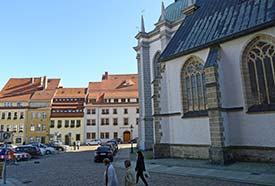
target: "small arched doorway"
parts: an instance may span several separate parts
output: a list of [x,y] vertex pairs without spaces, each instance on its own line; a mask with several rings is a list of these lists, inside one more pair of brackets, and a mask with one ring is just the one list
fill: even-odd
[[130,141],[131,135],[129,131],[125,131],[123,134],[123,141],[126,142]]

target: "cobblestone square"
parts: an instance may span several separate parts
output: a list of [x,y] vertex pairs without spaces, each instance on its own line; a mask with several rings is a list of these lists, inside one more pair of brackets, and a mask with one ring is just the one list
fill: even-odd
[[[104,186],[103,179],[104,165],[101,163],[93,163],[94,152],[91,147],[87,147],[91,150],[86,151],[70,152],[62,153],[55,155],[18,163],[18,165],[9,165],[7,169],[7,177],[14,178],[23,183],[23,185],[30,186]],[[148,181],[150,186],[252,186],[254,185],[232,182],[222,181],[213,179],[199,178],[188,177],[171,175],[167,174],[151,173]],[[123,182],[124,170],[115,166],[116,169],[120,185],[123,186]],[[140,182],[139,182],[138,186],[144,185]]]

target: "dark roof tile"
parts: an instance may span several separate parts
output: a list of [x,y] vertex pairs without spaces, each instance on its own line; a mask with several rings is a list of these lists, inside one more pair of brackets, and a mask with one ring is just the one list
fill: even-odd
[[199,8],[191,15],[187,16],[174,36],[164,51],[161,56],[161,61],[166,61],[170,59],[196,51],[228,40],[237,37],[269,27],[274,26],[275,20],[275,0],[201,0],[197,0],[196,4]]

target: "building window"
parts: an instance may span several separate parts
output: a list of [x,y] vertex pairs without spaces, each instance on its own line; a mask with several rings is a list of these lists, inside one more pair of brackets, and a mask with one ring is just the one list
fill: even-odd
[[113,118],[113,125],[116,125],[114,126],[118,125],[118,119],[117,118]]
[[39,112],[38,111],[37,116],[38,119],[42,118],[42,114],[43,113]]
[[86,138],[88,139],[92,139],[92,137],[91,133],[86,133]]
[[22,102],[17,102],[17,107],[22,107]]
[[90,126],[91,124],[91,120],[89,118],[87,121],[87,126]]
[[129,123],[128,122],[128,118],[124,118],[124,125],[128,125]]
[[101,118],[101,125],[109,125],[109,119],[107,118]]
[[15,143],[19,143],[20,145],[22,142],[22,138],[18,137],[17,139],[16,137]]
[[124,114],[128,114],[128,109],[126,107],[124,110]]
[[24,130],[24,124],[20,124],[19,127],[19,133],[22,133]]
[[47,113],[46,112],[42,112],[42,118],[45,119],[47,118]]
[[109,139],[109,133],[107,131],[105,134],[105,138],[108,139]]
[[20,119],[24,119],[24,112],[20,112]]
[[139,123],[139,118],[136,118],[136,125],[140,124]]
[[31,124],[30,129],[31,132],[34,132],[35,130],[35,124]]
[[96,137],[96,133],[92,133],[92,139],[95,139]]
[[71,126],[69,127],[74,128],[75,126],[75,120],[71,120]]
[[81,125],[81,120],[76,120],[76,126],[78,129]]
[[17,132],[17,128],[18,130],[17,124],[13,124],[13,132]]
[[31,113],[31,118],[34,119],[36,118],[36,113],[34,112]]
[[41,137],[40,136],[36,136],[36,142],[40,142],[39,143],[41,142]]
[[93,112],[90,113],[95,114],[96,114],[96,109],[92,109],[91,111]]
[[50,128],[54,128],[55,126],[55,121],[53,120],[51,120]]
[[184,65],[181,72],[181,76],[183,101],[183,106],[185,115],[189,115],[187,114],[194,112],[201,113],[205,115],[207,107],[206,102],[206,88],[205,84],[206,84],[204,68],[202,63],[199,59],[195,58],[190,58]]
[[118,103],[118,99],[114,99],[114,103]]
[[1,119],[5,119],[5,112],[2,112],[2,114]]
[[113,138],[116,139],[118,138],[118,132],[114,132],[113,134]]
[[102,131],[100,134],[100,138],[103,139],[104,139],[104,133]]
[[139,108],[136,108],[136,113],[139,113]]
[[117,109],[113,109],[113,114],[117,114]]
[[42,131],[46,131],[46,124],[42,124]]
[[80,141],[80,134],[76,134],[76,140],[79,141]]
[[102,114],[109,114],[109,109],[102,109]]
[[68,128],[69,126],[69,120],[65,120],[65,126],[63,127]]
[[90,120],[92,121],[91,124],[93,126],[97,125],[96,124],[96,120],[94,119]]
[[275,38],[270,36],[259,36],[250,42],[244,51],[243,57],[242,68],[244,79],[246,98],[247,105],[248,107],[248,111],[255,112],[264,111],[275,110]]
[[159,61],[160,57],[160,53],[159,51],[155,54],[153,63],[154,67],[152,68],[154,68],[153,72],[154,80],[159,78],[161,73],[160,68],[161,70],[160,66],[160,62]]
[[4,131],[4,125],[1,125],[1,126],[0,130],[3,131]]
[[13,119],[16,120],[17,120],[18,116],[17,117],[17,112],[14,112],[14,116]]
[[57,128],[62,128],[62,120],[58,120]]
[[87,109],[87,114],[91,114],[91,110],[89,109]]
[[11,112],[8,112],[8,116],[7,119],[10,120],[11,118]]
[[36,127],[36,131],[41,131],[41,124],[37,124]]

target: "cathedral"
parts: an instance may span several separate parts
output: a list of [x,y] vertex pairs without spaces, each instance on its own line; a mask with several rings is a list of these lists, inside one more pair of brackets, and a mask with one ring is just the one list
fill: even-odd
[[135,36],[139,44],[134,48],[137,54],[137,59],[139,79],[139,100],[140,104],[139,127],[140,140],[138,145],[141,150],[153,149],[155,158],[171,157],[197,159],[206,159],[213,163],[223,164],[234,161],[254,161],[275,162],[275,26],[275,0],[177,0],[165,8],[163,3],[160,17],[152,31],[145,31],[143,16],[141,20],[141,31]]

